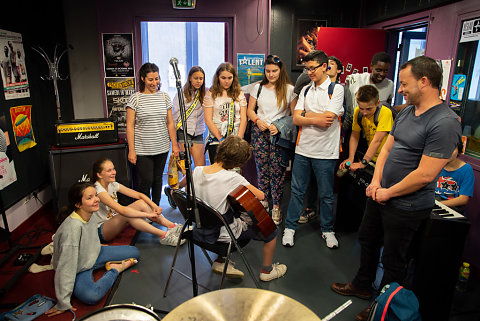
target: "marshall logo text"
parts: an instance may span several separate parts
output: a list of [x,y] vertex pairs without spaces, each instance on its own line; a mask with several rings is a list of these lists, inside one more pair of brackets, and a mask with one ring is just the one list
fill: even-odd
[[73,139],[78,140],[84,140],[97,139],[99,138],[99,134],[98,132],[94,134],[92,134],[78,133],[76,137]]

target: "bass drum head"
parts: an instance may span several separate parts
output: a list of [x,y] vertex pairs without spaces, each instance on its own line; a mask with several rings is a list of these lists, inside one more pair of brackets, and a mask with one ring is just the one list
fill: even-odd
[[152,311],[142,306],[137,305],[133,304],[119,304],[108,306],[83,316],[79,321],[125,321],[129,320],[142,321],[160,321],[161,319]]

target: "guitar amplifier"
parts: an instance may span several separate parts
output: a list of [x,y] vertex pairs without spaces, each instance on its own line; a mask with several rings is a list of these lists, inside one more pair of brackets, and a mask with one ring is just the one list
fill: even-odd
[[80,119],[67,122],[60,121],[55,124],[55,146],[58,147],[81,146],[116,143],[118,140],[118,129],[116,120],[106,119]]

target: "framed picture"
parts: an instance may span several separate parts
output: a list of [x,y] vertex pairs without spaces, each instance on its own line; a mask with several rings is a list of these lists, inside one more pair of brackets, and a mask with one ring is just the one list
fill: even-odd
[[295,19],[294,27],[293,40],[292,49],[293,47],[293,52],[292,59],[293,57],[292,66],[292,70],[301,70],[303,67],[303,59],[308,52],[316,49],[317,45],[317,39],[318,27],[327,27],[327,20],[302,19],[298,18],[300,19]]

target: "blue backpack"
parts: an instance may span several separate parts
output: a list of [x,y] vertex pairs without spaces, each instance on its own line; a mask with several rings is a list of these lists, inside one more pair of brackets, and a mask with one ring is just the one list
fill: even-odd
[[419,303],[414,293],[410,290],[405,289],[397,283],[395,282],[384,286],[379,296],[378,296],[373,304],[368,320],[373,321],[422,321],[419,311]]

